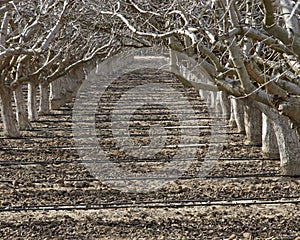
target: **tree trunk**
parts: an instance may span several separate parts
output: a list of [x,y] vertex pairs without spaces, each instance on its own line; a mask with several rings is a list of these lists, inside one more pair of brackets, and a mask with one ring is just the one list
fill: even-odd
[[61,102],[61,106],[64,106],[67,101],[67,94],[66,96],[67,92],[66,88],[67,84],[67,78],[68,77],[64,76],[59,79],[60,83],[60,90]]
[[21,130],[26,130],[31,129],[31,125],[29,120],[28,117],[26,102],[24,96],[23,92],[22,85],[20,85],[15,89],[14,93],[14,97],[16,105],[16,116],[20,131]]
[[195,54],[194,47],[193,43],[190,37],[186,36],[185,35],[184,41],[186,52],[189,57],[191,57]]
[[75,85],[73,90],[72,95],[73,98],[76,97],[78,89],[79,89],[82,83],[85,79],[85,75],[84,71],[82,67],[79,67],[79,68],[74,71],[76,72],[71,72],[71,75],[73,79]]
[[230,118],[231,109],[229,95],[224,91],[220,91],[222,92],[218,92],[218,93],[220,97],[220,102],[222,110],[223,117],[227,120],[231,119]]
[[268,117],[272,122],[278,145],[281,163],[281,168],[282,174],[286,175],[295,176],[300,176],[300,142],[295,129],[292,129],[290,120],[286,117],[280,114],[276,111],[258,102],[257,105]]
[[274,124],[274,129],[277,139],[280,156],[282,173],[293,176],[294,175],[300,175],[300,143],[297,134],[295,130],[291,129],[290,122],[287,117],[280,115],[276,113]]
[[49,84],[47,83],[40,83],[39,88],[40,86],[40,96],[39,109],[39,113],[40,115],[49,114],[50,111],[49,106]]
[[37,106],[37,85],[34,83],[28,83],[28,113],[29,119],[30,121],[34,121],[38,119]]
[[236,122],[238,130],[239,133],[244,134],[245,134],[245,130],[244,113],[244,105],[243,101],[239,100],[235,98],[234,98],[230,101],[232,101],[232,105],[234,113],[234,118]]
[[201,89],[198,91],[201,99],[202,100],[204,101],[207,97],[207,91]]
[[219,112],[221,108],[220,109],[220,104],[218,104],[217,97],[217,95],[218,93],[210,91],[209,92],[207,100],[209,108],[213,109],[214,110],[219,113]]
[[[176,56],[176,52],[170,48],[169,50],[170,60],[170,71],[174,73],[179,73],[180,71],[177,61]],[[171,38],[170,37],[170,42],[172,42]]]
[[251,100],[245,100],[245,113],[244,117],[245,121],[245,125],[246,139],[245,144],[249,145],[260,146],[262,145],[262,114],[261,112]]
[[12,94],[11,92],[7,87],[0,92],[1,98],[1,104],[0,102],[1,108],[1,113],[3,125],[4,135],[10,137],[15,138],[20,137],[20,133],[18,128],[17,125],[16,117],[13,110],[12,101]]
[[75,88],[74,85],[75,79],[74,79],[69,75],[71,74],[67,74],[64,79],[65,85],[64,83],[65,87],[65,96],[64,98],[66,103],[71,102],[72,100],[72,92],[73,92]]
[[229,124],[232,128],[236,128],[237,127],[237,123],[236,123],[234,111],[233,104],[234,104],[233,101],[235,99],[231,98],[233,99],[230,99],[230,107],[231,105],[230,111],[230,115]]
[[60,84],[60,80],[58,79],[50,83],[50,108],[53,110],[59,110],[62,105],[61,101]]
[[280,158],[277,142],[275,133],[273,127],[272,121],[263,113],[262,116],[262,151],[266,157],[271,158],[277,159]]

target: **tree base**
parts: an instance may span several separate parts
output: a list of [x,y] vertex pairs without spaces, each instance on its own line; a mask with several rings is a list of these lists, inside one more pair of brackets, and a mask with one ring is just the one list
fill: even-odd
[[262,147],[262,144],[260,142],[256,141],[252,141],[248,139],[247,138],[244,142],[245,145],[249,146]]
[[64,99],[66,103],[68,103],[72,102],[73,99],[72,92],[66,92],[65,95]]
[[278,151],[276,152],[265,152],[263,153],[264,157],[271,159],[280,159],[280,155]]
[[50,114],[50,109],[46,110],[40,110],[38,111],[38,115],[41,116]]
[[281,169],[283,170],[281,170],[283,175],[294,176],[298,176],[296,177],[300,176],[300,160],[296,162],[290,162],[287,164],[282,166]]
[[233,128],[237,128],[237,124],[235,120],[234,119],[230,119],[229,121],[228,119],[228,125]]
[[19,130],[22,131],[27,131],[32,129],[32,126],[30,122],[28,121],[27,123],[19,127]]
[[61,99],[51,99],[50,104],[51,111],[52,110],[59,110],[62,105],[63,105]]

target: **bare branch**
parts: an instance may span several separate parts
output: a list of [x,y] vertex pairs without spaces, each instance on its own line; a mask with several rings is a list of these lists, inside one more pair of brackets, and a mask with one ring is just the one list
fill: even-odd
[[295,36],[291,39],[288,32],[281,27],[275,22],[274,13],[274,7],[272,1],[273,0],[262,0],[264,7],[265,16],[264,17],[264,26],[267,32],[273,36],[274,37],[278,39],[290,48],[294,54],[300,57],[300,38],[296,36]]
[[3,17],[3,18],[0,31],[0,43],[2,48],[5,48],[6,42],[7,33],[8,29],[9,18],[9,14],[10,13],[6,12]]

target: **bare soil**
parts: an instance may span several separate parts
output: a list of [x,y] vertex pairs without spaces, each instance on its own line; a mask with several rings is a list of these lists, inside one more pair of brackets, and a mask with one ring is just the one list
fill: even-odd
[[[200,134],[195,136],[197,143],[197,159],[184,174],[182,178],[172,181],[155,192],[138,193],[122,191],[111,188],[95,178],[80,161],[72,135],[72,102],[59,111],[55,111],[52,115],[42,116],[39,121],[32,123],[34,130],[22,132],[23,137],[19,139],[0,138],[0,239],[7,239],[296,239],[300,240],[300,178],[280,177],[280,161],[275,159],[264,159],[260,147],[244,145],[244,136],[227,126],[220,130],[226,132],[227,140],[221,152],[221,158],[205,178],[197,178],[204,157],[209,150],[210,129],[201,129]],[[148,172],[160,167],[172,158],[175,148],[165,148],[156,156],[157,162],[142,162],[134,161],[117,147],[110,130],[111,123],[108,119],[114,105],[100,105],[96,123],[99,143],[115,163],[133,172]],[[156,115],[157,106],[149,106],[135,112],[130,130],[137,144],[145,145],[149,144],[149,127],[155,120],[164,126],[178,126],[178,120],[164,108]],[[181,89],[178,82],[170,82],[170,76],[161,77],[188,96],[197,114],[200,127],[213,124],[206,106],[192,89]],[[112,208],[55,210],[51,209],[25,210],[32,207],[68,204],[73,206],[81,204],[89,205],[109,203],[113,202],[130,203],[119,209],[116,204]],[[166,144],[175,145],[181,141],[177,130],[171,129]],[[120,98],[119,92],[113,87],[106,92],[110,103]],[[133,81],[141,78],[135,73],[120,80],[125,87],[130,82],[134,87]],[[154,81],[156,75],[143,73],[143,79]],[[146,128],[136,128],[142,125]]]

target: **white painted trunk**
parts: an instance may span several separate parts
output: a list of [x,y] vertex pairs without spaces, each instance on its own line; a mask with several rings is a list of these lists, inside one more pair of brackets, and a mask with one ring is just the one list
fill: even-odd
[[14,97],[16,105],[16,117],[19,127],[20,130],[27,130],[31,128],[31,126],[30,122],[28,118],[27,108],[26,103],[23,92],[22,85],[20,85],[15,89],[14,93]]
[[201,89],[198,91],[201,98],[201,100],[205,100],[207,97],[207,91]]
[[49,96],[50,98],[49,91],[49,84],[47,83],[40,83],[39,87],[40,89],[40,94],[39,109],[39,113],[40,115],[49,114],[50,110],[49,105]]
[[291,123],[289,119],[285,116],[281,115],[276,111],[258,102],[257,105],[268,117],[272,122],[277,141],[278,145],[281,163],[281,168],[282,174],[291,176],[295,175],[300,176],[300,143],[299,139],[295,130],[291,128]]
[[231,109],[230,101],[229,96],[225,91],[222,91],[218,92],[218,93],[220,97],[220,102],[222,110],[223,117],[227,120],[229,120],[230,119]]
[[222,111],[221,110],[221,107],[219,103],[218,105],[217,96],[218,93],[210,91],[209,90],[208,101],[208,106],[212,109],[213,109],[218,112]]
[[265,156],[269,158],[279,159],[280,155],[279,154],[279,150],[278,148],[276,136],[274,131],[272,122],[263,112],[262,117],[262,150]]
[[62,105],[61,100],[60,84],[60,80],[58,79],[50,83],[50,106],[51,110],[59,110]]
[[233,99],[230,99],[230,106],[231,106],[230,110],[230,114],[229,125],[234,128],[238,127],[237,126],[237,123],[236,123],[234,111],[233,104]]
[[11,92],[7,89],[3,90],[5,91],[1,91],[1,99],[0,103],[1,107],[1,114],[2,118],[4,135],[10,137],[15,138],[20,137],[20,133],[18,128],[17,125],[16,116],[13,110],[12,103],[12,96]]
[[37,104],[37,85],[33,83],[28,83],[28,116],[30,121],[34,121],[38,119]]
[[290,122],[287,117],[278,114],[275,118],[274,124],[274,128],[277,139],[280,156],[282,173],[289,175],[300,175],[300,143],[299,139],[295,130],[291,129]]
[[244,106],[245,111],[244,118],[245,122],[245,126],[246,138],[245,144],[259,146],[263,145],[262,144],[262,114],[260,110],[258,108],[253,102],[249,100],[245,100],[245,108]]
[[244,115],[244,105],[243,101],[239,100],[235,98],[231,99],[233,111],[234,113],[234,117],[238,130],[239,133],[245,134],[245,130]]

